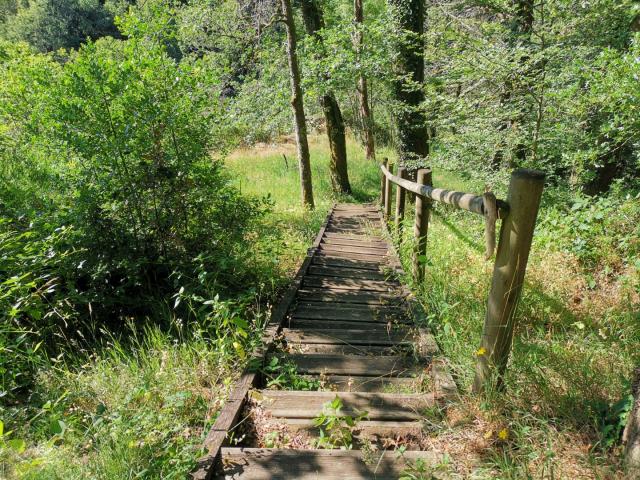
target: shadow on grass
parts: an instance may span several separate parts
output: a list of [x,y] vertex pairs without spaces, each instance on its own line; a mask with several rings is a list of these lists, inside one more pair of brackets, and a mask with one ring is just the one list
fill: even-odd
[[[600,440],[598,427],[604,420],[610,403],[622,394],[624,373],[619,371],[613,366],[621,361],[607,361],[607,353],[616,348],[614,339],[602,339],[587,326],[599,324],[591,315],[573,312],[563,298],[549,293],[544,283],[525,281],[523,297],[517,315],[517,329],[509,369],[506,376],[506,385],[511,397],[507,408],[527,411],[535,405],[541,416],[555,425],[586,433],[594,444]],[[435,213],[443,224],[460,242],[481,256],[484,247],[442,214]],[[453,304],[465,304],[478,299],[471,300],[463,284],[448,290],[452,296],[446,301]],[[445,272],[445,282],[449,284],[458,280]],[[459,337],[459,341],[469,341],[469,338]]]

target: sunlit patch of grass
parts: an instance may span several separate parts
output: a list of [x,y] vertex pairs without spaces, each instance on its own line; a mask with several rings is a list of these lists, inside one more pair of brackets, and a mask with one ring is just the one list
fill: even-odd
[[[295,144],[261,145],[255,148],[239,150],[230,154],[225,162],[243,193],[261,196],[269,196],[275,205],[268,221],[283,232],[287,255],[281,260],[289,263],[289,269],[294,271],[319,229],[333,203],[338,202],[356,203],[374,201],[379,194],[379,179],[377,162],[367,161],[361,147],[351,139],[347,142],[348,166],[352,195],[337,195],[332,192],[329,170],[330,153],[326,135],[309,136],[314,197],[316,209],[311,211],[305,209],[301,204],[300,183]],[[390,150],[384,149],[378,155],[390,154]]]

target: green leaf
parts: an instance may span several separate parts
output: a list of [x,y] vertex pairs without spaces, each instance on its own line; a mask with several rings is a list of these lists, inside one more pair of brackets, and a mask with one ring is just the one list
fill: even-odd
[[10,448],[19,454],[23,453],[26,449],[26,443],[24,440],[20,439],[13,439],[6,442],[9,448]]

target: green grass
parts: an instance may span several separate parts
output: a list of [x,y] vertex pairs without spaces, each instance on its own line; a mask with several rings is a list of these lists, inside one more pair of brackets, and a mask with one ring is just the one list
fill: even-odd
[[[611,261],[616,255],[612,248],[601,251],[598,266],[586,268],[576,255],[560,247],[572,244],[573,237],[563,238],[558,234],[580,235],[575,230],[563,228],[572,217],[566,216],[562,225],[548,223],[548,219],[557,217],[558,205],[553,202],[554,192],[549,191],[543,203],[522,298],[518,308],[516,333],[504,393],[493,392],[479,398],[469,394],[483,324],[493,262],[483,260],[483,221],[479,217],[441,205],[436,205],[429,232],[425,283],[412,286],[425,307],[439,344],[447,357],[463,396],[461,406],[451,409],[451,417],[432,441],[459,458],[462,444],[466,449],[460,469],[482,478],[614,478],[622,476],[620,439],[622,418],[617,408],[621,405],[628,407],[629,381],[633,367],[639,363],[638,296],[640,283],[633,256],[622,263],[614,274],[604,274],[617,269]],[[474,192],[482,191],[481,185],[446,172],[436,172],[434,183],[439,186]],[[412,237],[408,234],[402,238],[402,257],[408,268]],[[626,216],[611,211],[612,221],[628,222]],[[590,242],[604,242],[594,228]],[[508,437],[503,440],[496,435],[503,429]]]
[[[448,468],[474,478],[614,478],[620,476],[619,416],[609,406],[627,394],[629,373],[640,360],[638,322],[638,268],[628,253],[632,240],[614,248],[604,235],[612,229],[590,227],[589,245],[603,245],[600,252],[571,251],[577,229],[559,209],[554,191],[547,191],[518,316],[518,328],[504,393],[475,398],[468,393],[482,327],[492,263],[482,260],[482,220],[476,216],[437,205],[429,233],[426,283],[413,287],[426,308],[429,320],[464,396],[440,418],[431,419],[427,446],[452,455]],[[41,369],[36,387],[25,404],[6,407],[0,414],[5,424],[5,439],[25,439],[27,449],[20,454],[0,445],[0,478],[58,479],[184,478],[199,454],[202,442],[243,362],[224,342],[216,342],[195,326],[184,326],[174,318],[172,334],[151,327],[138,336],[96,347],[91,353],[78,352],[73,348]],[[264,228],[281,231],[281,246],[263,245],[256,238],[256,251],[272,262],[272,285],[263,291],[278,291],[296,270],[333,201],[375,201],[380,183],[376,164],[366,161],[359,146],[349,142],[350,173],[354,194],[346,199],[330,193],[327,146],[322,136],[312,138],[312,164],[316,210],[310,212],[301,207],[294,147],[290,145],[235,151],[225,163],[245,193],[270,196],[274,205]],[[485,187],[481,182],[436,169],[435,185],[478,193]],[[618,239],[626,238],[637,212],[628,203],[606,212],[609,220],[620,227]],[[259,305],[276,301],[268,295],[245,313],[264,320]],[[410,227],[400,249],[405,263],[409,261]],[[281,153],[287,155],[288,169]]]

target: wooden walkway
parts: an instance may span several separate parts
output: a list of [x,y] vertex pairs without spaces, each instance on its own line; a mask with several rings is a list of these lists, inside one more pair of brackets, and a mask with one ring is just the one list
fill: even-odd
[[[265,388],[265,380],[255,373],[245,374],[228,405],[216,423],[208,441],[211,459],[202,478],[237,479],[395,479],[419,457],[431,463],[437,461],[437,454],[419,450],[425,412],[443,398],[455,392],[455,385],[437,359],[438,347],[427,329],[416,327],[423,312],[396,278],[400,267],[397,257],[382,233],[383,224],[378,210],[375,206],[342,204],[334,207],[316,240],[292,287],[275,313],[271,333],[284,361],[294,361],[298,374],[320,381],[323,391],[296,391]],[[343,403],[342,415],[355,415],[366,410],[367,417],[356,424],[354,434],[377,447],[377,451],[364,453],[358,440],[352,450],[313,448],[313,441],[302,448],[260,448],[256,445],[231,446],[226,433],[248,417],[238,411],[246,401],[246,390],[257,387],[252,397],[259,399],[260,410],[270,423],[292,435],[299,431],[312,438],[319,433],[312,420],[323,411],[323,405],[338,396]],[[410,439],[403,456],[392,450],[402,444],[402,439]],[[272,346],[267,355],[279,353]]]

